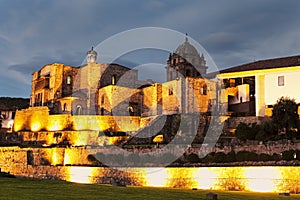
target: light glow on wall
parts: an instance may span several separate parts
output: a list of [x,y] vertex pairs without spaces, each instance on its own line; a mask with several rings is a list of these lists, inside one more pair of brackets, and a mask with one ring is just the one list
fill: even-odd
[[280,170],[279,168],[269,167],[249,167],[245,169],[245,177],[249,180],[247,186],[247,190],[251,191],[262,192],[276,192],[277,188],[276,184],[276,180],[280,179]]
[[41,130],[42,128],[42,124],[37,120],[35,121],[33,121],[30,126],[31,131],[36,132]]
[[169,176],[169,174],[167,174],[167,169],[165,168],[152,168],[154,169],[149,168],[145,170],[145,173],[146,185],[143,186],[161,187],[166,187],[167,185],[167,180]]
[[[128,179],[135,180],[142,186],[153,187],[187,188],[209,189],[218,190],[233,190],[259,192],[292,192],[296,193],[300,191],[300,169],[297,167],[279,167],[273,166],[271,167],[205,167],[195,168],[191,167],[171,168],[119,168],[120,171],[125,170]],[[93,180],[101,180],[101,178],[109,174],[110,168],[94,167],[70,167],[68,181],[79,183],[97,183]]]
[[90,167],[79,167],[74,166],[70,167],[69,176],[68,180],[67,181],[78,183],[91,183],[90,179],[91,171],[92,173],[92,168]]

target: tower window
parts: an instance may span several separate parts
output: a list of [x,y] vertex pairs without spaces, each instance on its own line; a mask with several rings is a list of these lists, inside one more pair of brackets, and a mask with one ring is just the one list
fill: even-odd
[[200,89],[200,94],[203,95],[207,95],[207,85],[203,85]]
[[284,86],[284,76],[278,76],[278,86]]
[[75,114],[78,115],[82,115],[82,106],[81,105],[77,105],[76,107],[76,111]]
[[169,92],[168,90],[169,95],[173,95],[173,88],[169,88]]
[[186,76],[190,76],[191,74],[191,72],[188,68],[186,71]]
[[104,95],[102,95],[101,98],[101,104],[105,103],[104,102]]
[[67,108],[67,104],[65,103],[64,102],[63,111],[64,112],[66,112]]
[[116,75],[113,75],[111,80],[111,84],[114,85],[116,84]]
[[71,76],[69,76],[71,75],[67,76],[67,85],[70,85],[71,83]]

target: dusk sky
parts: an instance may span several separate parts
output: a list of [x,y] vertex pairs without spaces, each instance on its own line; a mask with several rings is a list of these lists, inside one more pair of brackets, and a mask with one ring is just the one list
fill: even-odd
[[[162,27],[185,33],[202,45],[210,55],[220,70],[226,68],[257,60],[296,55],[300,55],[300,1],[296,0],[248,0],[243,1],[235,0],[218,1],[214,0],[200,1],[146,1],[134,0],[122,1],[112,0],[108,1],[90,0],[47,0],[43,1],[33,0],[0,0],[0,96],[23,97],[29,97],[31,88],[31,73],[38,70],[46,64],[57,62],[79,67],[84,59],[88,50],[113,35],[130,29],[142,27]],[[150,52],[151,56],[145,59],[145,63],[151,61],[165,63],[167,59],[164,54],[155,56]],[[148,57],[144,55],[135,60],[129,62],[144,64],[142,57]],[[99,54],[101,61],[101,52]]]

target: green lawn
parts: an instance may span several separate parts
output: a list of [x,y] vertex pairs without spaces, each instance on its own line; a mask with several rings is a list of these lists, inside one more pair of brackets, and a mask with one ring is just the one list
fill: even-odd
[[[58,199],[66,199],[70,200],[77,199],[83,200],[84,199],[107,199],[111,200],[115,199],[120,200],[149,200],[160,199],[167,200],[196,199],[205,199],[205,194],[209,191],[197,190],[197,191],[178,189],[154,188],[132,187],[115,187],[104,185],[93,185],[69,183],[62,181],[37,180],[8,178],[0,178],[0,199],[10,200],[11,199],[20,199],[24,200],[28,199],[32,200],[37,199],[49,199],[53,200]],[[233,199],[234,200],[242,200],[251,199],[255,200],[260,199],[270,199],[274,200],[281,199],[300,199],[300,195],[292,195],[289,197],[281,197],[277,194],[267,193],[257,193],[235,192],[227,192],[215,191],[218,195],[218,199],[225,200]]]

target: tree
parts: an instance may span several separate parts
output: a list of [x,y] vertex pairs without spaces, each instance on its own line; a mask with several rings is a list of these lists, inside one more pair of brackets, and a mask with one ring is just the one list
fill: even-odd
[[254,140],[256,135],[260,128],[260,126],[255,123],[249,125],[245,123],[241,122],[237,127],[235,131],[235,134],[238,139],[242,141],[250,140]]
[[278,99],[272,110],[272,123],[277,126],[276,127],[278,132],[283,132],[287,133],[292,132],[298,132],[299,124],[298,106],[294,99],[291,99],[287,97],[280,97],[282,98]]

